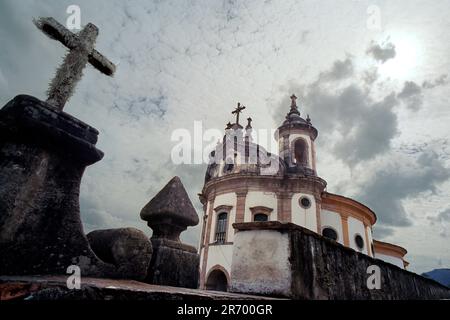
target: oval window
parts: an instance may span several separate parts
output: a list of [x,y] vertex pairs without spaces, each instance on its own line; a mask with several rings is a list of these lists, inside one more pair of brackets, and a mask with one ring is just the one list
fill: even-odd
[[311,201],[308,197],[304,196],[305,197],[301,197],[299,201],[300,205],[302,208],[307,209],[311,207]]
[[364,241],[361,235],[357,234],[356,236],[355,234],[355,243],[359,250],[362,250],[364,247]]
[[334,240],[337,241],[338,237],[338,236],[337,232],[333,229],[329,227],[327,227],[322,230],[322,234],[323,236]]

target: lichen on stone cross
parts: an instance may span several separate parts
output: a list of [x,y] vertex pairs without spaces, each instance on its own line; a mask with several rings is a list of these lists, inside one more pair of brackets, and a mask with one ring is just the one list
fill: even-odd
[[238,102],[236,109],[232,112],[232,114],[236,114],[236,124],[239,125],[239,115],[242,111],[243,110],[247,107],[243,106],[240,106],[242,105]]
[[98,29],[94,24],[88,23],[79,33],[75,34],[66,28],[51,17],[37,19],[33,21],[37,27],[52,39],[60,41],[64,45],[70,50],[64,59],[63,63],[58,69],[54,78],[51,82],[47,93],[48,95],[47,103],[59,110],[63,110],[66,103],[73,93],[77,82],[81,79],[83,70],[88,62],[97,69],[108,76],[113,76],[116,66],[100,53],[94,49],[95,42],[98,35]]

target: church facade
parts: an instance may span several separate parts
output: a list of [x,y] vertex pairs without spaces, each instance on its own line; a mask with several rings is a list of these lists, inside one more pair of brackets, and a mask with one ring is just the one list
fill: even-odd
[[404,248],[384,242],[374,240],[372,236],[372,228],[377,219],[376,215],[370,208],[350,198],[335,194],[326,191],[326,181],[317,175],[315,141],[318,135],[317,129],[313,126],[309,117],[302,118],[298,109],[295,95],[291,95],[291,107],[285,120],[277,130],[275,134],[279,150],[278,155],[270,154],[262,147],[252,141],[251,117],[245,128],[239,123],[239,115],[245,107],[239,104],[234,112],[237,121],[233,124],[227,123],[224,138],[211,153],[203,189],[200,197],[204,210],[200,247],[200,288],[205,289],[226,291],[230,284],[232,275],[230,274],[233,252],[234,234],[233,223],[261,221],[271,221],[290,222],[306,228],[362,253],[405,268],[407,263],[404,259],[406,252]]

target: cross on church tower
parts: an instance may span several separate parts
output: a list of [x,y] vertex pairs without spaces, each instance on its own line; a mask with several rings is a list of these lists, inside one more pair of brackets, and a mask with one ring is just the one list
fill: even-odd
[[238,102],[236,109],[231,113],[236,115],[236,124],[239,125],[239,115],[242,111],[243,110],[247,107],[243,106],[240,106],[242,105]]
[[34,21],[35,25],[50,38],[59,41],[70,50],[64,59],[63,63],[58,69],[54,78],[51,82],[48,91],[48,96],[47,103],[62,111],[66,103],[73,93],[77,82],[81,79],[83,70],[88,62],[101,72],[109,76],[113,76],[116,66],[100,53],[94,49],[95,42],[99,32],[97,27],[93,24],[89,23],[78,33],[74,34],[54,19],[50,17],[46,18],[40,18]]
[[291,107],[297,107],[296,102],[297,98],[294,93],[293,96],[292,94],[290,98],[291,100]]
[[295,94],[292,94],[290,97],[291,101],[290,112],[289,111],[288,116],[293,114],[300,115],[300,112],[298,110],[297,104],[296,102],[297,98]]

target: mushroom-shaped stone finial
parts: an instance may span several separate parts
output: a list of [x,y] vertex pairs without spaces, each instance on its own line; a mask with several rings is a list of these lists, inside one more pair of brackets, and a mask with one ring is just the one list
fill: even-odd
[[188,226],[195,226],[200,222],[197,214],[179,177],[175,176],[169,182],[141,211],[140,215],[143,220],[147,221],[148,226],[153,230],[152,238],[161,238],[178,241],[180,233],[187,229]]

